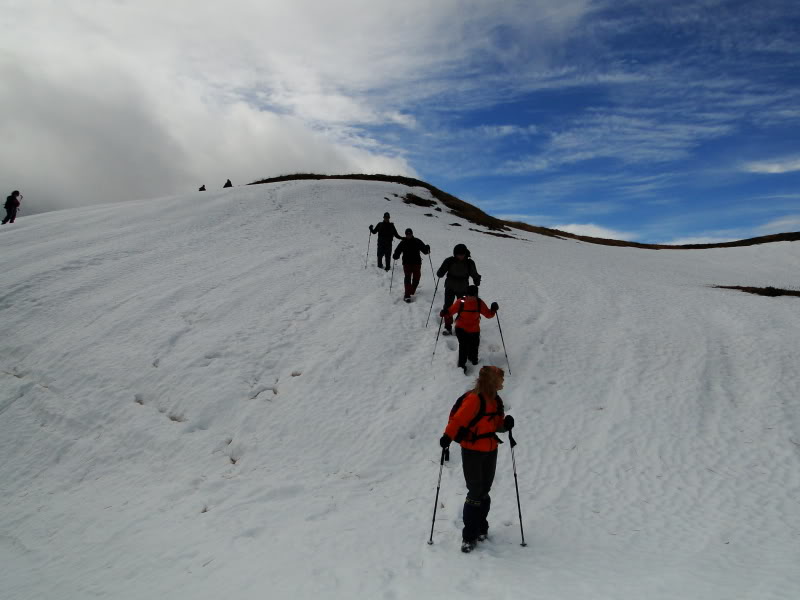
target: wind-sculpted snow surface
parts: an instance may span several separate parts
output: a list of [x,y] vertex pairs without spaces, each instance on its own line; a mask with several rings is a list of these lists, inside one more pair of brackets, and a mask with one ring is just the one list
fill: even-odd
[[[605,247],[517,232],[518,240],[482,235],[452,215],[402,203],[407,192],[430,199],[428,190],[381,182],[308,181],[279,183],[180,197],[65,211],[24,218],[0,233],[4,269],[0,277],[0,596],[13,599],[428,598],[632,599],[793,599],[800,597],[800,322],[796,297],[764,298],[710,286],[739,285],[799,289],[800,244],[785,242],[753,247],[677,252]],[[471,381],[455,368],[455,343],[442,337],[431,365],[441,288],[429,328],[424,328],[435,284],[426,262],[416,303],[402,303],[402,274],[376,269],[373,238],[365,270],[368,229],[387,209],[400,230],[409,227],[432,248],[435,269],[459,241],[468,245],[483,277],[482,298],[497,302],[511,366],[503,396],[517,423],[515,451],[527,548],[521,548],[509,444],[501,446],[492,504],[490,539],[468,556],[459,551],[464,484],[457,450],[443,473],[433,546],[427,546],[438,470],[439,439],[452,403]],[[481,362],[506,366],[496,321],[483,320]]]

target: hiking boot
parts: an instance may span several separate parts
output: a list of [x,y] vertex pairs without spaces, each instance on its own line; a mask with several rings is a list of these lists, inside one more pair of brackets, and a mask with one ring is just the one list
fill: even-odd
[[487,540],[488,538],[488,533],[482,533],[478,535],[477,540],[478,542],[482,542]]
[[478,363],[478,359],[470,359],[470,361],[473,365],[477,365]]
[[444,330],[443,331],[443,335],[450,336],[448,335],[452,335],[452,327],[450,326],[445,326]]
[[461,366],[458,367],[463,371],[464,375],[468,375],[468,373],[467,366],[465,365]]
[[471,552],[475,547],[476,543],[475,541],[470,541],[464,540],[462,541],[461,550],[462,552],[467,553]]

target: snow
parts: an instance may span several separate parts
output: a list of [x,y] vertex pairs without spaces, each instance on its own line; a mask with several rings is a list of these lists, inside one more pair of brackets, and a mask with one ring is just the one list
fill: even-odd
[[[451,214],[401,203],[409,188],[397,184],[334,180],[278,183],[24,217],[0,230],[4,268],[0,280],[0,596],[13,599],[424,598],[478,597],[548,599],[795,599],[800,597],[800,363],[797,298],[767,298],[709,287],[716,284],[800,288],[800,243],[696,251],[657,251],[607,247],[516,232],[517,240],[486,236]],[[416,303],[402,303],[402,273],[377,270],[373,238],[365,270],[368,229],[387,209],[401,232],[406,226],[431,247],[435,269],[459,241],[468,245],[483,277],[482,299],[497,302],[511,369],[502,395],[517,424],[515,452],[526,546],[522,548],[509,445],[501,445],[490,516],[491,538],[467,556],[459,551],[464,484],[457,447],[444,471],[432,547],[428,543],[440,457],[438,442],[453,401],[473,382],[455,368],[456,339],[440,337],[433,357],[442,289],[428,328],[424,327],[435,286],[426,262]],[[482,320],[481,363],[507,366],[496,321]]]

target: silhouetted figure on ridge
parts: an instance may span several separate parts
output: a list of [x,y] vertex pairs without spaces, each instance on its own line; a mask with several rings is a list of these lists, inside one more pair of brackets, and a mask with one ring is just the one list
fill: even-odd
[[22,196],[19,191],[15,190],[7,198],[4,205],[7,214],[5,218],[2,222],[2,224],[10,223],[14,223]]

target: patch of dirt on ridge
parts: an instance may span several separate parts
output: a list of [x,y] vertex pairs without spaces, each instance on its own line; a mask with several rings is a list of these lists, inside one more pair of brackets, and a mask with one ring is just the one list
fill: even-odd
[[793,296],[800,297],[800,291],[788,290],[772,287],[763,287],[765,288],[742,286],[725,286],[715,285],[713,288],[737,290],[748,293],[753,294],[770,297],[787,296]]

